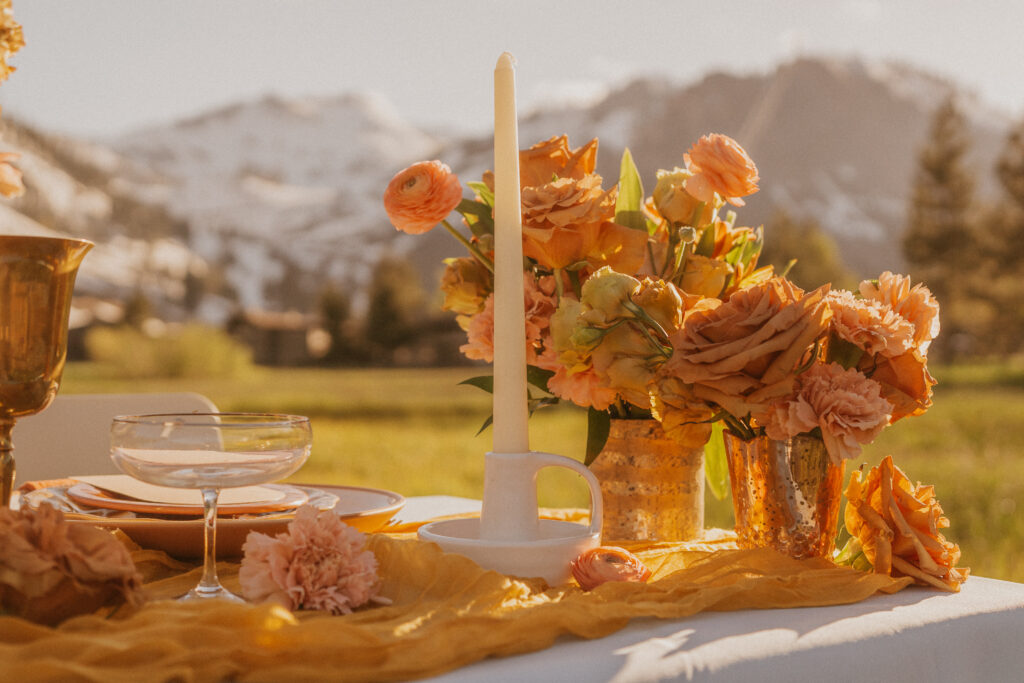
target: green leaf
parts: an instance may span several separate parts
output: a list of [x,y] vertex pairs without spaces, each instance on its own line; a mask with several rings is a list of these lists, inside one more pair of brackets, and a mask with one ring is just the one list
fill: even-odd
[[485,235],[493,235],[494,229],[492,212],[492,208],[486,204],[481,202],[467,199],[462,199],[460,203],[456,206],[456,210],[465,218],[467,223],[475,236],[479,238]]
[[478,181],[467,182],[467,186],[475,192],[483,203],[492,208],[494,204],[494,193],[485,183]]
[[553,371],[545,370],[533,365],[527,365],[527,382],[532,385],[548,393],[551,393],[548,388],[548,380],[555,374]]
[[494,380],[493,376],[477,376],[459,382],[459,385],[468,385],[477,387],[489,393],[493,393],[493,386]]
[[705,474],[709,489],[716,499],[723,500],[728,494],[730,489],[729,474],[723,436],[724,426],[722,421],[713,422],[711,438],[705,445]]
[[634,229],[647,231],[647,223],[642,211],[644,199],[644,193],[641,179],[628,147],[623,154],[620,166],[620,173],[615,211],[615,223]]
[[610,415],[604,411],[598,411],[591,407],[588,410],[588,426],[586,448],[584,463],[587,467],[594,461],[603,448],[607,440],[610,430]]
[[488,416],[484,422],[475,435],[478,436],[484,432],[493,422],[493,415]]
[[710,258],[714,252],[715,242],[715,230],[710,226],[704,230],[695,249],[696,254]]

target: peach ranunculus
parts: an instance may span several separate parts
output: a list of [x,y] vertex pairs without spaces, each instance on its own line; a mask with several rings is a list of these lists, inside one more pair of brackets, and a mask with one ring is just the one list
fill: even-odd
[[10,162],[17,159],[19,155],[15,153],[0,153],[0,195],[9,198],[17,197],[24,193],[24,188],[21,171]]
[[914,342],[921,354],[926,355],[931,341],[938,335],[940,328],[939,304],[927,287],[920,283],[912,286],[909,277],[885,271],[878,277],[877,281],[862,281],[859,286],[860,293],[865,299],[877,301],[889,306],[914,326]]
[[462,190],[458,178],[445,163],[436,160],[418,162],[397,173],[388,184],[383,199],[385,209],[392,223],[397,229],[410,234],[421,234],[430,230],[442,221],[458,206],[462,199]]
[[725,200],[736,206],[742,206],[746,203],[741,199],[758,191],[758,172],[755,164],[739,144],[730,137],[719,134],[712,134],[701,137],[684,156],[688,170],[694,174],[685,184],[687,191],[695,197],[710,204],[714,201],[713,193],[717,193]]
[[249,600],[257,602],[273,602],[292,610],[300,608],[325,611],[335,614],[346,614],[375,598],[379,585],[376,556],[365,548],[366,540],[364,534],[342,522],[339,516],[331,510],[319,510],[313,506],[305,505],[297,510],[286,531],[273,537],[257,532],[250,532],[243,546],[244,555],[238,572],[243,594]]
[[933,486],[914,484],[893,462],[891,456],[886,456],[878,466],[871,468],[866,476],[859,470],[853,472],[846,491],[845,527],[853,538],[836,561],[857,566],[857,556],[861,551],[876,573],[912,577],[919,585],[928,585],[951,592],[959,592],[961,584],[968,579],[969,569],[956,567],[961,555],[958,545],[946,539],[940,530],[950,526],[935,496]]
[[69,525],[61,512],[46,503],[36,508],[25,507],[20,510],[0,509],[0,611],[9,611],[38,623],[55,624],[70,616],[94,611],[109,602],[121,599],[135,606],[143,601],[141,590],[142,580],[126,548],[109,531],[86,525]]
[[837,466],[843,460],[859,456],[862,445],[872,442],[889,422],[892,405],[880,395],[880,386],[855,369],[845,369],[837,363],[815,363],[806,371],[799,375],[794,395],[772,403],[766,415],[758,417],[768,437],[781,441],[818,428],[831,459]]
[[587,550],[571,562],[571,569],[573,576],[584,590],[589,591],[606,582],[646,582],[652,573],[637,556],[618,546],[601,546]]
[[721,408],[742,421],[748,414],[764,412],[771,402],[791,394],[795,386],[795,373],[827,328],[830,314],[825,304],[827,285],[807,294],[786,279],[778,277],[761,284],[737,291],[719,306],[692,312],[671,339],[674,353],[664,368],[666,372],[693,386],[694,397]]
[[831,327],[836,336],[856,346],[872,356],[879,355],[886,357],[893,357],[901,355],[914,347],[914,325],[896,312],[888,305],[876,300],[857,298],[850,292],[845,290],[834,290],[829,292],[825,301],[832,312]]

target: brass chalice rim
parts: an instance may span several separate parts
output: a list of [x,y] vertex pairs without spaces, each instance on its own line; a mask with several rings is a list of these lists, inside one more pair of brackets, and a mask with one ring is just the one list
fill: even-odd
[[[280,427],[303,426],[309,425],[309,418],[305,416],[281,413],[249,412],[191,412],[187,413],[161,413],[130,415],[120,415],[113,418],[113,423],[161,426],[172,426],[180,428],[199,427],[209,429],[210,427],[225,428]],[[228,419],[226,422],[194,421],[195,418],[215,418],[219,420]]]

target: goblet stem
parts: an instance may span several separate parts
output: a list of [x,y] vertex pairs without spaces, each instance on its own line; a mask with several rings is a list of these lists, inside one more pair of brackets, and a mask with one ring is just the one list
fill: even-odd
[[14,424],[14,419],[0,419],[0,507],[5,508],[9,507],[14,485],[15,471],[15,463],[13,455],[13,446],[11,438],[11,434]]
[[206,598],[220,598],[240,602],[245,601],[223,587],[219,581],[216,565],[216,535],[217,505],[219,494],[219,488],[202,488],[204,508],[204,564],[202,577],[198,585],[183,599]]

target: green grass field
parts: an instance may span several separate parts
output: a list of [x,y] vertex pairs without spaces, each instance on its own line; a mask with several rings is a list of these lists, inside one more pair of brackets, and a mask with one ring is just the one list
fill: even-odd
[[[476,373],[471,369],[258,369],[241,379],[121,380],[104,375],[100,367],[73,363],[66,371],[61,393],[103,393],[145,391],[196,391],[207,395],[223,410],[294,412],[311,416],[314,430],[314,454],[293,480],[391,488],[405,495],[444,494],[480,497],[482,489],[483,455],[491,447],[490,433],[475,434],[490,412],[490,395],[457,382]],[[911,479],[932,483],[952,525],[946,535],[962,546],[963,564],[979,575],[1024,582],[1024,508],[1024,462],[1024,369],[1005,365],[976,365],[941,370],[933,408],[923,416],[904,420],[887,429],[865,452],[863,460],[848,463],[847,472],[864,462],[872,466],[889,453]],[[531,447],[582,459],[585,439],[584,411],[556,406],[531,418]],[[548,470],[541,474],[539,496],[542,506],[584,506],[588,497],[582,481],[571,473]],[[732,526],[731,502],[714,500],[709,494],[706,517],[708,526]]]

